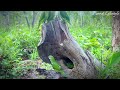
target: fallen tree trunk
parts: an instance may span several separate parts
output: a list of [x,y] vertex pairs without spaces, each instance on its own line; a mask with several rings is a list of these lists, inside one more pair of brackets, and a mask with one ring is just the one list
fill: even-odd
[[[62,67],[64,71],[68,76],[69,78],[78,79],[92,79],[97,78],[98,70],[95,68],[99,67],[97,68],[101,67],[101,66],[100,62],[96,59],[95,58],[89,51],[84,51],[80,46],[74,39],[70,34],[68,28],[65,23],[64,23],[58,19],[56,19],[48,23],[43,24],[42,29],[42,38],[37,48],[38,48],[38,52],[40,57],[43,61],[47,63],[51,63],[48,57],[50,55],[52,55],[58,62]],[[74,67],[71,69],[67,67],[66,66],[64,62],[66,61],[69,61],[73,63]]]

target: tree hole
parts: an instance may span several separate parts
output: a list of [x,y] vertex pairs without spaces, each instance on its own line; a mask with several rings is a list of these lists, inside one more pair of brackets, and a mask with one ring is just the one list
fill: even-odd
[[69,58],[65,57],[61,58],[63,59],[63,62],[65,65],[66,66],[70,69],[73,69],[74,68],[74,64],[73,63]]

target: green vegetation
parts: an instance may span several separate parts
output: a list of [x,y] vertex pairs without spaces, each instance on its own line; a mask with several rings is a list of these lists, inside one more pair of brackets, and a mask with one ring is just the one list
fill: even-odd
[[119,72],[120,68],[120,52],[116,52],[112,53],[112,54],[108,61],[106,65],[106,68],[103,70],[101,70],[101,74],[100,74],[102,78],[105,78],[103,77],[108,76],[112,78],[116,78],[120,79],[120,70]]
[[49,58],[51,62],[51,64],[53,68],[56,72],[60,72],[63,76],[64,74],[64,72],[61,67],[52,55],[49,55]]
[[49,55],[49,58],[54,69],[57,71],[61,70],[61,66],[60,66],[52,55]]
[[[95,57],[106,65],[107,65],[105,70],[101,70],[100,73],[100,78],[106,78],[109,74],[110,78],[120,78],[120,63],[120,56],[119,58],[120,53],[112,53],[111,41],[112,39],[112,20],[111,16],[102,16],[96,15],[92,12],[81,12],[81,13],[69,11],[68,13],[69,17],[70,15],[71,25],[68,24],[68,25],[70,32],[74,38],[84,50],[89,50]],[[36,61],[38,57],[37,48],[41,35],[41,31],[37,29],[38,27],[38,23],[37,25],[36,23],[34,28],[28,28],[27,24],[24,24],[25,22],[23,18],[23,24],[13,24],[8,28],[7,29],[5,25],[0,27],[0,78],[17,78],[23,75],[22,73],[24,68],[25,71],[26,70],[27,70],[34,67],[35,66],[30,64],[30,67],[21,67],[20,61],[31,59],[30,60]],[[47,68],[52,69],[50,64],[43,64],[42,68]],[[29,20],[31,17],[32,16],[29,16]]]
[[[2,77],[3,78],[12,78],[10,77],[9,77],[8,73],[12,74],[11,73],[11,71],[13,67],[14,64],[17,63],[18,63],[23,60],[30,59],[35,60],[38,56],[37,49],[37,45],[39,41],[40,33],[40,32],[36,30],[36,31],[29,30],[28,28],[22,27],[19,28],[11,27],[9,31],[8,29],[7,31],[3,29],[0,29],[0,35],[1,33],[0,40],[0,54],[1,62],[0,60],[1,65],[0,78]],[[3,73],[3,76],[1,74]],[[4,74],[5,72],[7,74],[5,74]],[[6,75],[7,75],[7,76],[4,76]]]

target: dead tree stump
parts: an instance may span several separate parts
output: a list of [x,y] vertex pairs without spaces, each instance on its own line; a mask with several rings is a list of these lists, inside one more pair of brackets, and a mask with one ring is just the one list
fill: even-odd
[[[97,78],[97,74],[98,72],[96,68],[96,67],[100,67],[100,64],[97,59],[94,58],[89,51],[84,51],[80,46],[74,39],[70,34],[67,25],[65,23],[58,19],[56,19],[48,23],[43,24],[42,29],[42,38],[37,48],[38,48],[38,52],[40,57],[43,61],[47,63],[51,63],[48,57],[50,55],[54,56],[54,57],[59,63],[62,67],[64,69],[65,73],[67,73],[69,78],[78,79],[92,79]],[[71,69],[67,68],[65,64],[64,63],[65,60],[72,61],[74,68]]]

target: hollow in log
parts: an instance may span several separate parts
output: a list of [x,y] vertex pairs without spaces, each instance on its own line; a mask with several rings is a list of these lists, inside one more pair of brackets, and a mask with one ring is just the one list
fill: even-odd
[[[69,32],[69,30],[66,24],[60,20],[58,19],[56,19],[48,23],[43,24],[42,29],[42,38],[37,48],[38,50],[39,55],[42,60],[47,63],[51,63],[48,57],[50,55],[52,55],[58,62],[62,67],[65,73],[67,74],[69,78],[76,79],[96,79],[97,77],[98,72],[96,68],[97,67],[101,67],[100,62],[96,59],[94,57],[89,51],[84,51],[80,46],[74,39]],[[69,61],[73,63],[74,67],[71,69],[66,66],[64,62],[66,61]]]

